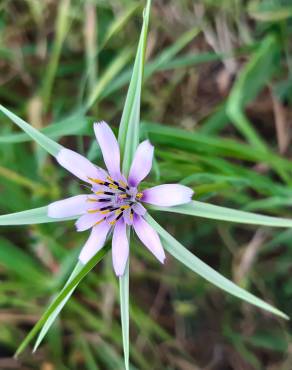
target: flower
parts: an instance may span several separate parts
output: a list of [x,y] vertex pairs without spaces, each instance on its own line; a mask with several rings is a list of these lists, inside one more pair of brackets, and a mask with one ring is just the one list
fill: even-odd
[[109,234],[112,233],[112,257],[114,270],[117,276],[123,276],[129,253],[129,245],[127,233],[127,226],[132,226],[140,240],[162,264],[165,259],[165,254],[157,232],[147,223],[143,217],[147,211],[142,203],[152,204],[162,206],[172,206],[190,202],[194,190],[179,184],[169,184],[159,185],[142,191],[138,189],[139,184],[151,171],[154,148],[148,140],[144,141],[138,145],[129,173],[128,180],[120,171],[120,152],[118,143],[112,131],[106,122],[94,123],[95,136],[102,152],[107,171],[91,163],[88,159],[73,151],[65,148],[61,149],[56,158],[59,164],[76,176],[90,185],[91,193],[79,195],[51,203],[48,207],[48,216],[52,218],[61,218],[75,216],[80,216],[75,224],[77,231],[83,231],[91,228],[91,233],[79,256],[81,263],[86,264],[103,246]]

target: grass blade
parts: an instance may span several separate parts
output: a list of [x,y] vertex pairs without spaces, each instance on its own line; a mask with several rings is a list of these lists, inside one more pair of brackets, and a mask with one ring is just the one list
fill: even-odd
[[36,335],[41,329],[48,321],[54,311],[58,309],[71,291],[75,289],[81,281],[94,267],[105,255],[109,251],[109,246],[105,246],[85,265],[83,267],[71,281],[67,283],[61,292],[57,296],[27,336],[16,351],[15,356],[16,357],[21,353],[22,353],[27,346]]
[[62,218],[56,219],[48,217],[48,206],[43,206],[45,207],[41,207],[28,210],[4,215],[0,215],[0,225],[3,226],[18,225],[37,224],[63,221],[72,220],[77,218],[77,216],[74,216],[66,218]]
[[37,130],[22,119],[4,107],[4,106],[0,105],[0,110],[18,126],[30,136],[34,140],[41,146],[49,153],[55,157],[58,153],[63,147]]
[[142,83],[144,70],[145,54],[150,11],[151,0],[148,0],[143,15],[143,24],[137,51],[132,75],[120,124],[118,139],[123,157],[123,172],[125,176],[128,173],[134,154],[139,142],[140,105]]
[[288,319],[288,316],[279,310],[248,292],[238,286],[220,274],[202,261],[190,252],[155,221],[149,214],[146,214],[146,218],[149,223],[161,236],[165,249],[174,257],[190,269],[208,281],[225,291],[249,303],[274,314],[283,318]]
[[[53,310],[43,325],[41,330],[39,334],[33,349],[33,352],[35,352],[39,346],[52,325],[59,314],[73,293],[77,285],[75,285],[65,296],[58,306]],[[77,275],[82,270],[83,266],[80,262],[78,262],[72,272],[63,289],[63,291],[66,287]]]
[[163,207],[151,206],[151,209],[155,210],[178,213],[195,216],[216,220],[258,225],[277,227],[292,227],[292,219],[288,219],[263,215],[232,209],[211,204],[197,201],[193,201],[187,204],[171,207]]
[[124,358],[125,366],[126,370],[129,370],[129,258],[128,260],[124,275],[119,278],[120,298],[121,321],[122,329],[123,342]]
[[259,92],[271,77],[275,70],[275,58],[278,53],[277,40],[273,37],[269,35],[262,43],[260,47],[246,66],[242,70],[233,87],[227,102],[227,112],[230,118],[234,123],[237,128],[247,140],[251,144],[256,148],[260,150],[266,151],[266,145],[254,128],[246,116],[243,111],[245,107]]

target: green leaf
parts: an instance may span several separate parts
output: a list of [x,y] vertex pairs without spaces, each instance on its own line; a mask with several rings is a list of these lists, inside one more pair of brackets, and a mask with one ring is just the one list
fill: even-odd
[[54,313],[59,307],[63,308],[63,303],[67,298],[71,291],[75,289],[81,281],[94,267],[105,255],[109,249],[108,245],[103,248],[85,265],[82,268],[72,280],[65,285],[65,286],[50,305],[36,324],[27,336],[16,351],[15,356],[16,357],[22,352],[41,329],[45,325],[49,322],[50,318]]
[[1,105],[0,106],[0,110],[18,126],[30,136],[49,153],[55,157],[58,153],[63,147],[37,130],[22,119]]
[[119,278],[120,296],[120,302],[121,320],[122,330],[123,342],[124,358],[125,366],[126,370],[129,370],[129,259],[128,259],[125,271],[123,276]]
[[[46,321],[43,325],[41,330],[39,334],[33,349],[33,352],[35,352],[41,343],[48,331],[67,302],[73,293],[77,285],[75,285],[65,296],[58,306],[51,312]],[[83,267],[83,265],[79,262],[78,262],[73,270],[62,291],[66,288],[71,281],[80,273]]]
[[260,150],[266,151],[266,145],[247,118],[243,111],[245,107],[250,101],[256,97],[259,92],[269,80],[275,70],[275,59],[278,54],[277,40],[272,36],[268,36],[262,41],[261,45],[249,61],[244,67],[240,73],[233,87],[228,99],[227,106],[227,113],[237,128],[247,140],[251,144],[256,148]]
[[171,255],[190,269],[208,281],[225,291],[249,303],[274,314],[283,318],[288,319],[288,316],[279,310],[248,292],[238,286],[217,272],[190,252],[164,229],[147,213],[145,218],[148,222],[161,236],[164,247]]
[[[40,131],[40,132],[49,137],[53,139],[56,139],[60,137],[75,135],[80,134],[84,134],[89,132],[89,124],[92,123],[92,120],[84,116],[83,112],[79,111],[81,112],[76,112],[68,117],[61,120],[57,122],[51,123]],[[16,143],[27,142],[31,140],[31,136],[25,133],[13,133],[6,135],[0,136],[0,143],[2,144]]]
[[216,220],[258,225],[277,227],[292,227],[292,219],[286,219],[284,218],[267,216],[228,208],[214,205],[197,201],[192,201],[192,202],[185,204],[172,207],[165,207],[151,206],[150,208],[153,210],[178,213],[206,218]]
[[142,83],[144,70],[145,54],[150,11],[151,0],[148,0],[143,15],[143,24],[137,51],[132,75],[121,119],[118,139],[123,157],[123,163],[122,170],[125,176],[128,173],[134,154],[139,142],[140,105]]
[[12,271],[23,281],[27,281],[30,285],[32,280],[36,282],[41,286],[46,283],[47,277],[41,269],[40,266],[39,261],[32,256],[25,252],[21,249],[17,247],[8,240],[0,237],[0,264],[5,267],[6,270]]
[[4,215],[0,215],[0,225],[18,225],[37,224],[64,221],[76,219],[79,216],[73,216],[65,218],[61,218],[57,219],[48,217],[48,206],[43,207],[37,208],[24,211]]

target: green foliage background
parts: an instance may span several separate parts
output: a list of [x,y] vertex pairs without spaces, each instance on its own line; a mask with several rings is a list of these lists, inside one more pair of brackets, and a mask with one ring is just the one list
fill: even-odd
[[[154,1],[152,7],[141,111],[143,137],[149,137],[156,147],[156,162],[148,184],[180,181],[196,190],[196,199],[233,208],[289,217],[292,196],[291,131],[291,26],[292,8],[288,1],[202,1]],[[5,1],[0,2],[0,102],[54,139],[62,138],[61,143],[84,154],[97,163],[101,163],[100,153],[92,135],[92,121],[104,119],[115,128],[119,124],[139,35],[144,1],[45,0]],[[123,363],[118,298],[118,283],[112,271],[110,254],[85,279],[74,294],[41,348],[32,356],[28,350],[17,362],[11,358],[20,342],[38,319],[52,296],[61,288],[73,267],[87,233],[76,233],[72,222],[2,228],[0,243],[0,369],[123,369]],[[226,295],[190,272],[169,256],[165,266],[161,266],[137,243],[132,244],[130,281],[131,325],[131,359],[137,369],[193,370],[198,369],[290,369],[292,360],[290,324]],[[292,231],[233,224],[171,214],[162,214],[158,220],[188,248],[214,268],[290,315],[292,302],[291,259]],[[41,206],[60,198],[76,194],[81,185],[64,171],[38,146],[31,142],[1,114],[0,139],[0,207],[3,214]]]

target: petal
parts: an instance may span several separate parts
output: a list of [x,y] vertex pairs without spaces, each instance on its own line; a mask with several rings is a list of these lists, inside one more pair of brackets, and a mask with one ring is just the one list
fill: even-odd
[[120,152],[118,143],[110,127],[106,122],[102,121],[102,122],[94,124],[94,129],[97,140],[102,152],[103,158],[109,173],[112,178],[116,179],[120,179],[121,175],[120,170]]
[[83,215],[75,222],[76,230],[79,232],[84,231],[92,227],[99,221],[104,218],[104,216],[99,214],[94,213],[87,213]]
[[141,217],[137,215],[134,215],[134,219],[133,224],[134,229],[139,238],[142,242],[158,260],[162,263],[164,263],[165,257],[164,249],[163,248],[161,244],[160,239],[156,231]]
[[94,178],[104,178],[104,171],[93,164],[86,158],[79,154],[74,151],[65,148],[61,149],[56,158],[59,164],[77,177],[84,181],[89,182],[89,177]]
[[144,215],[146,212],[146,208],[140,203],[134,203],[132,207],[135,213],[141,216],[145,216]]
[[122,276],[124,273],[129,254],[129,243],[128,241],[125,222],[121,219],[116,224],[114,229],[112,241],[112,258],[114,270],[117,276]]
[[164,184],[147,189],[143,192],[143,196],[141,201],[144,202],[160,206],[173,206],[190,202],[192,197],[194,193],[192,189],[183,185],[177,184]]
[[107,222],[103,222],[93,227],[90,235],[87,241],[83,247],[79,256],[79,260],[84,264],[86,264],[104,245],[110,226]]
[[148,175],[150,171],[152,166],[152,162],[153,158],[154,148],[148,140],[146,140],[139,144],[136,151],[130,170],[129,175],[129,182],[130,186],[136,186]]
[[129,209],[131,208],[127,209],[123,212],[123,216],[124,222],[128,225],[132,225],[133,223],[133,221],[131,215],[131,209]]
[[88,203],[87,201],[88,195],[84,194],[85,195],[79,195],[75,196],[62,200],[51,203],[48,207],[48,216],[54,218],[60,218],[74,216],[83,215],[81,214],[85,213],[88,208]]

